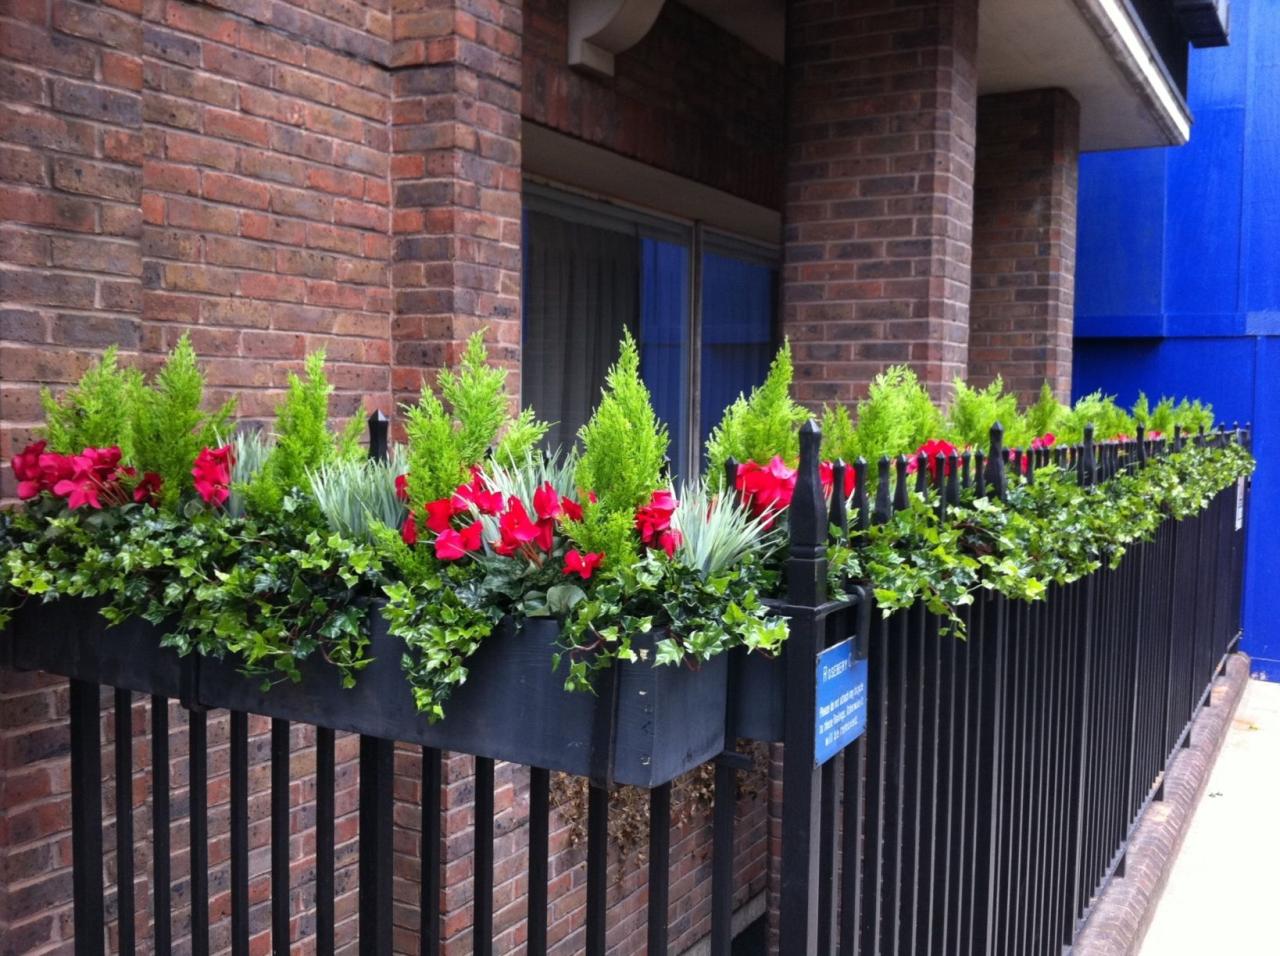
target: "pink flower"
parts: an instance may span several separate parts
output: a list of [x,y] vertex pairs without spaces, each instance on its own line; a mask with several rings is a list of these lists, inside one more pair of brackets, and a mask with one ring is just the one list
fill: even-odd
[[228,445],[216,449],[204,448],[196,458],[192,472],[197,492],[206,503],[216,506],[222,505],[229,498],[229,487],[234,459],[232,447]]
[[[102,509],[104,494],[107,504],[125,504],[128,500],[127,494],[118,482],[121,475],[119,468],[121,453],[117,446],[106,448],[85,448],[79,456],[41,456],[42,465],[46,458],[62,457],[62,461],[50,462],[58,477],[51,490],[57,496],[66,498],[68,507],[74,510],[87,505],[95,509]],[[133,474],[132,469],[125,469],[125,474]]]
[[1030,448],[1034,450],[1047,449],[1053,447],[1056,442],[1056,436],[1052,433],[1045,433],[1045,434],[1032,440]]
[[454,493],[453,504],[457,510],[461,510],[473,504],[482,515],[497,515],[503,508],[503,497],[500,492],[493,491],[488,488],[479,469],[473,469],[473,477],[470,483],[458,486]]
[[435,552],[438,559],[445,560],[457,560],[463,558],[467,553],[481,548],[483,528],[481,522],[476,521],[459,531],[449,528],[439,534],[435,541]]
[[158,501],[162,486],[162,477],[155,472],[146,472],[141,479],[135,486],[133,492],[133,500],[138,503],[146,503],[155,506]]
[[658,544],[662,548],[669,558],[673,557],[676,550],[683,542],[683,537],[682,533],[674,529],[670,529],[661,533],[658,540]]
[[604,557],[604,553],[582,553],[576,549],[566,552],[564,574],[576,573],[584,580],[591,578],[592,574],[601,564]]
[[42,440],[27,446],[11,460],[11,465],[18,482],[17,494],[20,499],[26,500],[36,497],[48,488],[41,462],[47,442]]

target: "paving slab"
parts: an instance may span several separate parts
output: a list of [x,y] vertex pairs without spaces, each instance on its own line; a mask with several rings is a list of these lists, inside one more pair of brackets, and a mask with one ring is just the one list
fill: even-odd
[[1211,771],[1205,793],[1197,807],[1140,951],[1141,956],[1178,956],[1194,954],[1222,954],[1232,956],[1280,956],[1280,684],[1249,680],[1219,756]]

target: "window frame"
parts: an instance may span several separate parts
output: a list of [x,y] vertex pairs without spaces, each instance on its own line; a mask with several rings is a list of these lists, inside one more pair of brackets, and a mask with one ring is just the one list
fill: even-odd
[[[686,312],[683,382],[685,397],[681,411],[684,417],[684,449],[672,449],[675,460],[685,459],[688,480],[700,475],[702,467],[701,422],[702,306],[703,258],[710,253],[739,259],[775,269],[780,279],[775,283],[770,342],[772,350],[778,347],[781,324],[781,246],[708,226],[697,218],[683,218],[657,212],[611,197],[590,194],[566,184],[526,175],[523,182],[522,212],[532,210],[587,225],[635,236],[683,245],[688,251],[685,277],[689,297]],[[522,277],[521,312],[523,337],[525,289]],[[522,231],[522,245],[529,237]]]

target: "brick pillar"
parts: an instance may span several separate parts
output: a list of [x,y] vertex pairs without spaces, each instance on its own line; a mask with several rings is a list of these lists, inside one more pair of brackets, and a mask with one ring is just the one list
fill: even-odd
[[518,395],[521,207],[521,8],[519,0],[502,0],[479,7],[459,1],[435,4],[428,12],[396,12],[392,133],[393,234],[393,388],[398,402],[415,398],[425,369],[437,369],[456,357],[460,345],[478,328],[489,327],[490,356],[513,369],[507,382]]
[[784,328],[795,345],[798,396],[807,403],[848,402],[860,396],[870,378],[887,364],[910,362],[937,397],[947,396],[952,378],[966,372],[976,76],[977,0],[870,0],[854,5],[836,5],[818,0],[790,0],[788,7],[788,148],[785,206]]
[[983,384],[999,376],[1026,400],[1032,400],[1047,379],[1060,399],[1066,400],[1070,394],[1079,136],[1079,105],[1067,91],[1049,89],[985,96],[979,99],[975,193],[969,378]]

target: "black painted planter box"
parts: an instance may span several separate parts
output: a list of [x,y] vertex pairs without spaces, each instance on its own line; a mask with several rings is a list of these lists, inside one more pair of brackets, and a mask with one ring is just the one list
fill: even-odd
[[192,691],[193,668],[173,650],[159,646],[165,629],[141,619],[130,619],[113,626],[100,615],[101,600],[66,600],[43,603],[30,598],[15,611],[7,633],[0,635],[0,641],[8,641],[11,665],[22,670],[40,670],[71,678],[122,688],[137,692],[185,700]]
[[[402,641],[388,634],[385,620],[376,612],[371,615],[372,663],[358,675],[355,688],[342,689],[337,670],[315,655],[300,663],[302,682],[278,682],[263,691],[261,678],[243,676],[233,658],[181,658],[158,644],[163,630],[137,621],[110,628],[89,602],[69,602],[26,606],[15,617],[10,633],[14,665],[186,700],[208,708],[226,708],[561,771],[614,783],[657,787],[723,751],[728,664],[723,655],[696,671],[641,662],[620,664],[598,676],[596,694],[564,691],[565,661],[556,672],[550,667],[560,629],[556,620],[529,620],[520,630],[507,624],[494,631],[468,663],[470,676],[445,704],[446,718],[433,726],[417,711],[401,669]],[[652,648],[655,635],[642,635],[632,641],[637,650]]]
[[785,659],[781,655],[771,658],[759,653],[748,653],[744,648],[735,648],[730,654],[731,682],[733,697],[730,704],[735,736],[748,740],[766,742],[783,742],[785,733],[784,713],[785,707]]

